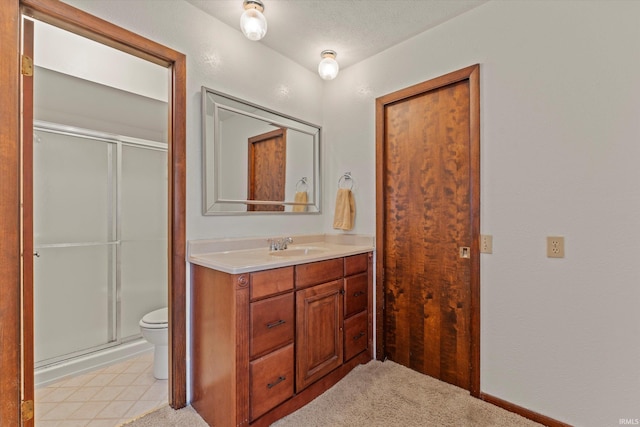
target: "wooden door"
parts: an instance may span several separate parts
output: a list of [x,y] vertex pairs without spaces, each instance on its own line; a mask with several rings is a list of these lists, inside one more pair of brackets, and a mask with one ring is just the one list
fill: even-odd
[[308,288],[296,292],[296,391],[298,392],[341,365],[343,360],[343,279],[333,281]]
[[379,298],[384,307],[378,355],[457,386],[479,393],[478,311],[479,255],[478,235],[479,223],[479,188],[478,65],[379,98],[377,107],[378,203],[377,233],[378,267]]
[[[269,201],[284,201],[285,191],[286,157],[286,132],[284,128],[249,138],[248,194],[248,200]],[[248,211],[284,211],[284,205],[268,204],[264,205],[256,204],[248,204]]]

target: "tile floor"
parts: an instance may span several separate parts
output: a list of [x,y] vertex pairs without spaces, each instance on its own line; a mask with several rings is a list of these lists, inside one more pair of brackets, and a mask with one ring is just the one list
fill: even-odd
[[37,427],[114,427],[150,411],[167,403],[168,393],[168,380],[156,380],[153,376],[153,353],[151,352],[92,372],[62,380],[35,390],[35,419]]

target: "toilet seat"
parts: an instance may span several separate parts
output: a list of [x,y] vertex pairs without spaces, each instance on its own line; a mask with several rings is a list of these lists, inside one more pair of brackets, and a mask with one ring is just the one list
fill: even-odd
[[139,323],[140,327],[150,329],[159,329],[168,328],[168,309],[169,308],[166,307],[153,311],[147,314],[141,319]]

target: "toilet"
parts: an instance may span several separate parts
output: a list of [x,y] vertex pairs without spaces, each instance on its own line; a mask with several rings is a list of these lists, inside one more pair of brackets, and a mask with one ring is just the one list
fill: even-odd
[[139,324],[142,335],[148,342],[154,345],[154,355],[153,374],[156,379],[168,379],[168,310],[166,307],[151,312],[147,314],[140,320]]

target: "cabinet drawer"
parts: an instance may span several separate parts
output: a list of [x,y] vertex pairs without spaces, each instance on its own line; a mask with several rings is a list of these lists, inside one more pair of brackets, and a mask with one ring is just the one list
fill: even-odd
[[254,358],[288,343],[293,341],[294,333],[294,297],[293,292],[286,294],[251,303],[250,306],[250,339],[249,343],[250,351],[250,357]]
[[293,395],[294,385],[293,386],[294,358],[293,343],[283,348],[268,354],[250,363],[250,415],[251,421],[253,421]]
[[365,273],[354,276],[348,277],[345,280],[345,318],[366,309],[368,305],[368,275]]
[[343,269],[344,263],[343,258],[338,258],[329,260],[297,265],[295,268],[295,278],[296,288],[301,288],[316,284],[327,282],[343,277]]
[[368,340],[368,312],[364,311],[344,321],[344,325],[345,333],[344,332],[345,347],[344,358],[345,362],[358,354],[367,348]]
[[347,257],[345,259],[344,271],[345,269],[345,276],[347,276],[367,271],[369,254],[365,253]]
[[293,267],[284,267],[286,268],[281,268],[251,273],[251,279],[250,296],[251,300],[255,300],[274,294],[293,289]]

